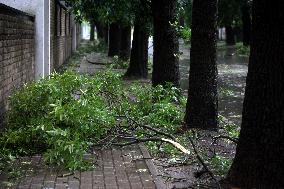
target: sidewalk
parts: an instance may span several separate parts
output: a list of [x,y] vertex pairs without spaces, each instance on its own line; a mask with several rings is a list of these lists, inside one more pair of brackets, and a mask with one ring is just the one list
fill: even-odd
[[162,188],[155,185],[159,185],[160,180],[156,180],[152,172],[155,174],[155,168],[148,153],[142,145],[134,145],[121,148],[115,148],[97,151],[96,166],[95,171],[77,172],[71,175],[68,172],[56,171],[51,168],[44,166],[41,156],[36,156],[25,162],[26,163],[30,161],[31,165],[38,169],[32,174],[27,169],[26,176],[15,188],[22,189],[143,189],[149,189]]
[[[101,149],[96,150],[96,158],[94,159],[96,167],[93,171],[80,172],[70,173],[57,170],[44,164],[42,156],[35,156],[31,158],[24,158],[19,162],[18,166],[29,167],[24,170],[24,176],[16,186],[8,188],[25,189],[157,189],[164,189],[163,183],[157,178],[157,171],[147,150],[142,143],[138,145],[133,145],[120,148],[116,148],[100,150]],[[82,59],[75,69],[82,74],[88,74],[92,75],[100,71],[104,70],[111,61],[112,60],[100,53],[91,53]],[[121,72],[126,70],[117,69],[116,72]],[[91,156],[91,154],[87,154],[86,156]]]

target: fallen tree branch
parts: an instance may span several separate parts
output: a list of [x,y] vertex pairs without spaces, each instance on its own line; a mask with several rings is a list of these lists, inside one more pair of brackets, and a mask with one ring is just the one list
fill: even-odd
[[155,128],[150,126],[141,124],[139,123],[135,120],[129,117],[125,116],[125,117],[133,122],[140,127],[143,128],[153,131],[158,134],[165,136],[173,140],[174,141],[176,141],[175,137],[170,134],[166,133]]
[[213,141],[214,139],[213,144],[218,140],[221,139],[226,139],[231,141],[237,144],[238,143],[238,139],[237,138],[233,138],[228,136],[222,135],[220,135],[215,137],[214,136]]
[[190,136],[189,138],[188,136],[188,138],[192,146],[197,159],[198,159],[198,160],[202,165],[205,170],[214,181],[217,185],[219,189],[221,189],[221,187],[218,181],[215,177],[213,173],[208,167],[202,158],[199,154],[193,141]]
[[146,142],[157,142],[159,141],[171,144],[172,145],[183,153],[187,155],[190,155],[190,151],[188,150],[179,143],[170,139],[154,137],[150,138],[133,138],[133,141],[124,143],[113,143],[113,145],[119,146],[121,147],[129,145],[141,143]]
[[86,59],[88,63],[98,65],[102,65],[107,66],[109,63],[95,62],[91,61],[87,59]]

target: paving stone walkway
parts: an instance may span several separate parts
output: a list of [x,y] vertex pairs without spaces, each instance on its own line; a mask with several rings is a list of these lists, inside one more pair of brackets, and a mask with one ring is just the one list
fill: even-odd
[[96,151],[95,163],[96,167],[93,171],[77,172],[73,174],[66,172],[59,171],[44,165],[41,156],[35,156],[29,159],[24,159],[18,163],[22,164],[29,163],[33,168],[34,172],[31,172],[32,169],[26,169],[25,176],[14,188],[21,189],[147,189],[164,188],[157,177],[155,168],[149,154],[143,145],[139,145],[133,145],[121,148],[114,148]]
[[[100,150],[95,150],[96,154],[94,155],[87,154],[88,158],[93,158],[95,162],[96,168],[92,171],[70,173],[58,170],[49,166],[45,165],[41,156],[36,156],[29,158],[24,158],[18,162],[18,166],[25,166],[24,177],[14,187],[7,187],[11,189],[89,189],[166,189],[166,188],[158,175],[157,170],[146,148],[141,144],[137,145],[133,145],[121,148],[115,148]],[[99,71],[105,70],[110,61],[105,57],[99,54],[95,53],[83,58],[75,70],[82,74],[90,74],[92,75]],[[116,71],[119,72],[126,71],[117,69]],[[2,187],[0,183],[0,189],[2,189]]]

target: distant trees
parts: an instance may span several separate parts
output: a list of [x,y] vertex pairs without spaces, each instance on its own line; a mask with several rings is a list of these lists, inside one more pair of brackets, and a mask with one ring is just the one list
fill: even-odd
[[235,45],[237,39],[238,41],[242,40],[244,45],[249,45],[250,38],[251,24],[251,0],[219,0],[218,3],[218,12],[219,10],[218,19],[218,23],[221,27],[225,27],[226,37],[226,44],[229,45]]
[[192,28],[191,48],[190,52],[191,56],[190,65],[189,82],[188,97],[186,109],[185,122],[187,128],[192,128],[213,129],[217,128],[217,110],[218,106],[217,87],[217,66],[216,61],[217,19],[217,0],[211,0],[210,2],[201,0],[193,0],[192,17],[192,23],[191,30]]
[[284,184],[283,173],[284,145],[284,77],[284,55],[283,51],[284,47],[284,16],[283,12],[284,8],[284,4],[280,1],[272,3],[267,0],[255,0],[253,3],[253,11],[252,15],[253,19],[251,41],[251,52],[248,71],[244,103],[241,129],[235,157],[227,178],[229,182],[238,187],[243,188],[283,188]]
[[153,34],[153,46],[154,50],[153,59],[153,66],[152,83],[154,86],[159,85],[164,85],[168,82],[171,82],[174,86],[179,86],[180,79],[179,68],[179,46],[178,37],[176,29],[172,24],[177,20],[177,0],[164,0],[162,1],[152,1],[153,26],[154,33]]
[[225,27],[226,37],[226,44],[229,45],[235,45],[236,41],[235,37],[235,33],[234,28],[235,26],[240,24],[240,1],[238,0],[219,0],[218,3],[218,19],[219,25]]

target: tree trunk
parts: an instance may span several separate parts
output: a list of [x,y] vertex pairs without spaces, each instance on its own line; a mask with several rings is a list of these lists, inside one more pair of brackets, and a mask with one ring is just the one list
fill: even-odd
[[192,37],[190,55],[191,53],[189,80],[188,98],[186,110],[185,121],[187,128],[192,128],[213,129],[217,128],[218,123],[217,118],[218,101],[217,92],[217,74],[216,53],[217,27],[217,0],[213,0],[208,3],[208,1],[193,1],[192,24]]
[[239,26],[235,26],[233,29],[233,31],[235,35],[236,42],[240,42],[243,41],[243,37],[242,28]]
[[225,25],[226,39],[226,44],[229,45],[234,45],[236,44],[235,40],[235,36],[234,31],[231,25],[227,25],[226,27]]
[[104,29],[104,36],[105,34],[104,38],[105,44],[107,44],[108,46],[109,40],[109,27],[106,23]]
[[241,9],[242,15],[242,19],[243,29],[242,27],[243,31],[242,31],[243,33],[243,45],[245,46],[249,46],[250,44],[251,25],[250,8],[247,2],[245,2]]
[[104,31],[105,33],[104,28],[104,24],[103,24],[100,22],[96,22],[95,25],[96,26],[98,39],[102,40],[102,38],[103,40],[105,36]]
[[179,25],[183,27],[185,26],[185,16],[184,15],[180,15],[179,18]]
[[284,184],[283,174],[284,144],[284,64],[284,55],[283,51],[284,47],[284,16],[283,12],[284,8],[284,4],[280,1],[272,3],[267,0],[258,0],[253,2],[251,46],[251,52],[246,83],[246,89],[244,101],[241,131],[235,157],[227,178],[235,186],[246,189],[255,188],[269,188],[274,189],[283,188]]
[[94,41],[94,37],[95,31],[94,33],[95,26],[95,22],[94,21],[90,21],[90,41]]
[[120,27],[118,23],[112,23],[110,24],[109,35],[109,47],[108,56],[112,57],[118,55],[119,55],[121,40],[121,31]]
[[180,85],[179,80],[180,80],[179,67],[179,45],[178,41],[177,32],[175,28],[171,25],[176,19],[177,4],[177,0],[164,0],[162,1],[152,1],[153,22],[154,26],[153,45],[154,50],[153,59],[153,67],[152,82],[153,86],[160,85],[158,84],[164,85],[169,82],[178,87]]
[[139,24],[135,24],[134,29],[132,47],[131,51],[130,64],[128,69],[125,75],[126,77],[141,78],[147,78],[148,74],[148,68],[147,70],[148,60],[148,46],[149,32],[145,29]]
[[131,42],[131,26],[123,26],[125,27],[121,27],[121,40],[120,53],[120,57],[121,59],[126,61],[127,60],[130,58]]

